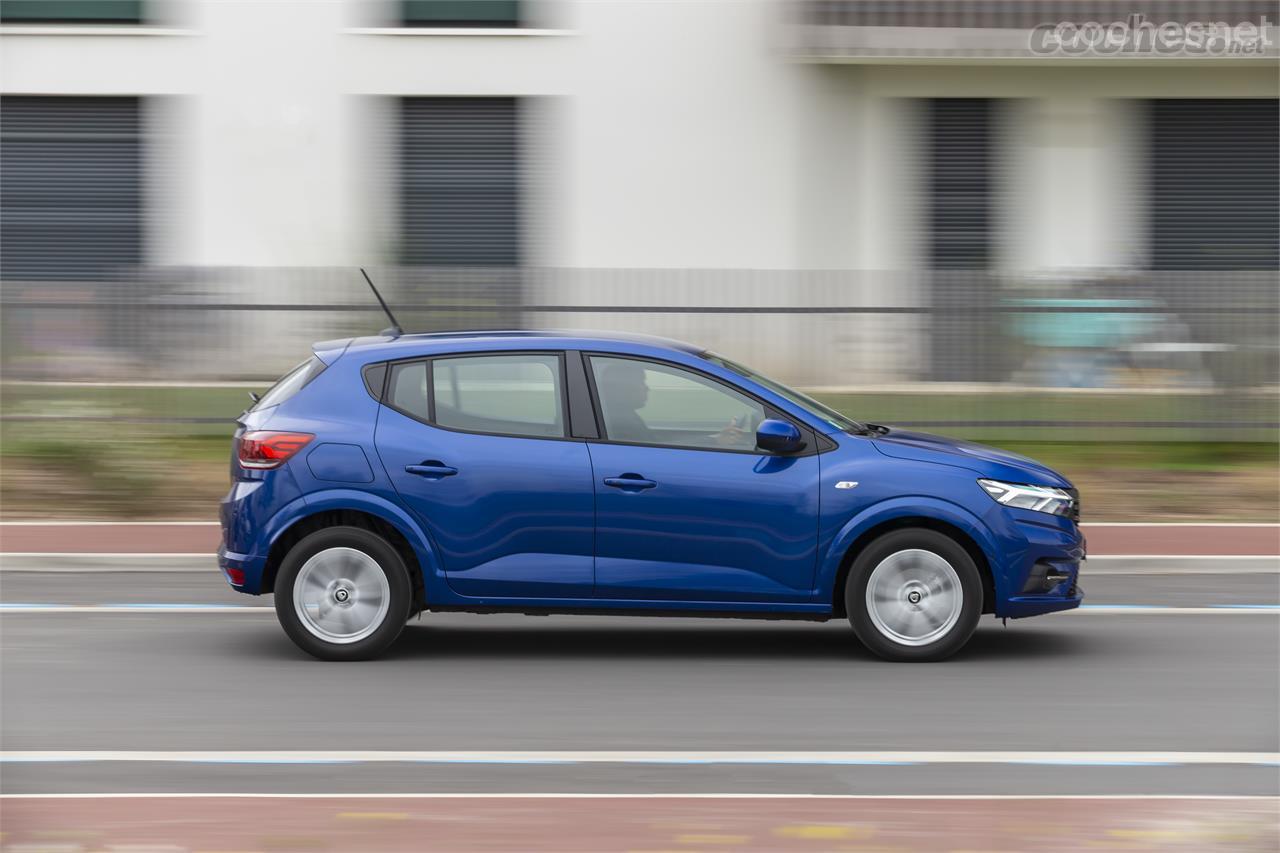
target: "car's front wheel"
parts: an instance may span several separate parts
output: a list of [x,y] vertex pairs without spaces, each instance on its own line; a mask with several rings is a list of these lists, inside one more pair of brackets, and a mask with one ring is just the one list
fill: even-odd
[[859,639],[879,657],[897,661],[937,661],[951,656],[967,642],[976,628],[983,606],[983,586],[976,564],[963,547],[950,538],[933,530],[912,528],[891,532],[873,541],[855,558],[845,589],[847,614]]
[[402,559],[391,545],[371,531],[354,527],[335,527],[313,532],[294,545],[282,562],[275,582],[275,607],[279,621],[290,638],[303,650],[323,660],[360,660],[375,657],[387,649],[399,635],[409,615],[411,585]]

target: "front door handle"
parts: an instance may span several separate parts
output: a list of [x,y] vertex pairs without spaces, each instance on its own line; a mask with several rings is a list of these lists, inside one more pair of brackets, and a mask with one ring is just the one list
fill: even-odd
[[629,491],[637,491],[654,488],[657,484],[655,481],[644,478],[637,474],[631,473],[627,473],[617,477],[605,478],[603,481],[605,485]]
[[434,480],[458,474],[458,469],[448,466],[437,460],[428,460],[419,465],[409,465],[405,467],[405,472]]

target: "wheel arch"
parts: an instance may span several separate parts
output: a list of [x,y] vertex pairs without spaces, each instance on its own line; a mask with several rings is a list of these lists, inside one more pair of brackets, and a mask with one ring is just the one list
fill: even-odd
[[[426,575],[431,569],[431,555],[425,542],[420,531],[410,525],[408,533],[403,529],[405,519],[392,519],[366,505],[355,506],[338,503],[316,506],[308,502],[306,509],[287,521],[273,536],[262,571],[261,592],[273,592],[279,568],[288,552],[301,540],[315,531],[337,526],[349,526],[367,530],[378,535],[389,543],[401,558],[409,574],[413,592],[414,613],[424,608],[426,600]],[[416,545],[411,541],[411,536],[417,537],[420,544]]]
[[831,591],[832,615],[846,617],[845,590],[851,568],[858,555],[872,542],[887,533],[902,529],[919,528],[934,531],[950,538],[966,551],[977,566],[983,585],[983,613],[994,613],[997,591],[991,563],[986,553],[974,537],[955,523],[932,516],[920,514],[902,514],[880,521],[857,533],[856,537],[846,546],[841,554]]

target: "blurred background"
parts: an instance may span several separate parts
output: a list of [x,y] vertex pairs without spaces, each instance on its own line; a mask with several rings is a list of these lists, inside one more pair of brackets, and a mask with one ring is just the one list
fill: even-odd
[[[1280,200],[1276,3],[1251,0],[937,0],[891,3],[862,0],[279,0],[4,0],[0,5],[1,504],[4,517],[210,518],[224,489],[232,421],[256,392],[307,355],[312,341],[375,333],[387,324],[356,269],[365,265],[409,330],[539,327],[616,329],[666,335],[701,344],[809,391],[855,418],[975,438],[1033,455],[1067,472],[1085,492],[1085,520],[1276,520],[1278,511]],[[1253,53],[1041,55],[1028,36],[1042,22],[1127,20],[1255,22],[1263,48]]]

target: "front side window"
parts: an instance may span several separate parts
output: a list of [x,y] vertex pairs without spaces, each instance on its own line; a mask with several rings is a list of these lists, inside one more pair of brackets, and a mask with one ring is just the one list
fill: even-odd
[[563,393],[559,355],[547,353],[456,357],[435,359],[431,362],[432,390],[434,397],[434,422],[442,427],[467,431],[536,437],[561,437],[565,436]]
[[611,441],[693,448],[753,451],[756,445],[755,430],[767,415],[760,403],[720,383],[696,373],[665,364],[622,358],[591,356],[590,363],[604,421],[606,436]]

